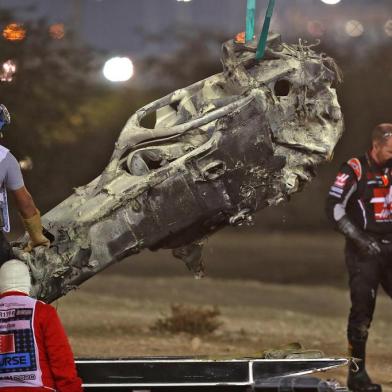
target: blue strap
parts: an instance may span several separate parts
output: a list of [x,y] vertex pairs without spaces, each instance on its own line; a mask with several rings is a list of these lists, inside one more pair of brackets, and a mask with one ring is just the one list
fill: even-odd
[[275,4],[275,0],[269,0],[269,2],[265,18],[257,49],[256,55],[256,59],[259,60],[263,58],[265,51],[269,31],[270,23],[272,16]]
[[256,4],[256,0],[247,0],[246,22],[246,29],[245,42],[248,42],[253,40],[255,28],[255,16]]

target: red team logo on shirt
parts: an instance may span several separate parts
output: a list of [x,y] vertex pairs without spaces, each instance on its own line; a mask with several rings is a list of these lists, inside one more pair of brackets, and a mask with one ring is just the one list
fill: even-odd
[[349,177],[349,175],[347,174],[339,173],[336,178],[335,181],[334,186],[338,187],[339,188],[344,188]]
[[392,221],[392,187],[387,188],[376,188],[373,193],[374,197],[371,199],[370,203],[374,205],[374,213],[376,222],[388,222]]
[[0,334],[0,354],[13,353],[15,352],[15,345],[14,338],[14,334]]
[[352,158],[347,162],[348,164],[353,170],[356,176],[358,181],[361,179],[362,175],[362,169],[360,161],[356,158]]

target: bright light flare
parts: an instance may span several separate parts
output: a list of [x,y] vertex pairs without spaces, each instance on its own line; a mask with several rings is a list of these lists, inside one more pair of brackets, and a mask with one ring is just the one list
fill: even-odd
[[59,40],[65,37],[65,29],[64,24],[60,23],[57,23],[55,24],[50,25],[49,29],[49,33],[52,38],[55,39]]
[[16,73],[16,65],[14,61],[12,60],[7,60],[7,61],[3,63],[0,72],[0,81],[3,82],[12,82],[14,74]]
[[313,36],[319,38],[323,36],[325,32],[326,29],[324,24],[321,21],[317,20],[312,20],[307,23],[307,28],[309,33]]
[[350,20],[346,23],[345,28],[345,30],[347,34],[351,37],[356,38],[361,36],[364,32],[364,27],[362,23],[357,20]]
[[132,61],[127,57],[115,57],[108,60],[105,64],[103,69],[103,73],[106,79],[112,82],[124,82],[128,80],[132,77],[134,73],[134,69]]
[[26,36],[26,31],[22,24],[14,23],[10,23],[12,24],[9,24],[3,29],[2,34],[5,39],[11,41],[19,41],[23,40]]
[[392,19],[388,20],[385,24],[384,29],[387,36],[392,37]]
[[29,171],[33,169],[33,162],[31,158],[32,157],[26,156],[25,158],[19,161],[20,168],[25,171]]
[[330,5],[334,5],[340,3],[341,0],[320,0],[324,3]]

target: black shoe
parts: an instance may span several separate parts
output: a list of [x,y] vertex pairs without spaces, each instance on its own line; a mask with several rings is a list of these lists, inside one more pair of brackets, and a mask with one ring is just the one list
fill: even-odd
[[382,392],[381,385],[373,383],[367,373],[365,369],[357,372],[350,371],[349,374],[347,384],[348,388],[353,392]]

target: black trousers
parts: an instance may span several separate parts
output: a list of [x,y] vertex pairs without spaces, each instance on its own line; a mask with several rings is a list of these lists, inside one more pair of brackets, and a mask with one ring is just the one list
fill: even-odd
[[7,261],[13,258],[12,248],[11,247],[4,234],[2,230],[0,228],[0,266],[6,261]]
[[392,254],[384,254],[380,256],[370,256],[361,254],[352,242],[347,241],[345,251],[346,259],[346,263],[349,275],[349,281],[351,301],[351,307],[348,322],[347,334],[349,342],[359,341],[366,342],[368,335],[368,331],[372,321],[376,303],[377,293],[380,285],[391,298],[392,296]]

